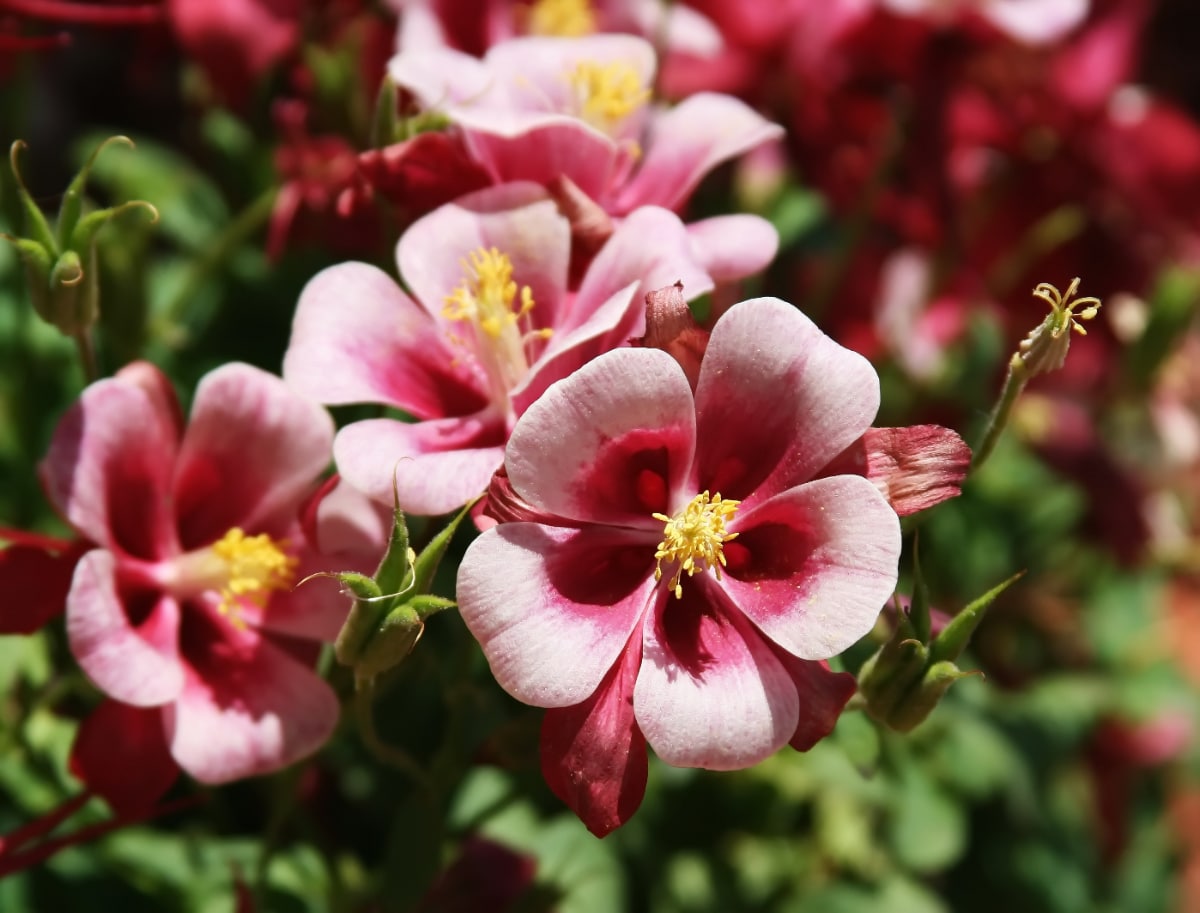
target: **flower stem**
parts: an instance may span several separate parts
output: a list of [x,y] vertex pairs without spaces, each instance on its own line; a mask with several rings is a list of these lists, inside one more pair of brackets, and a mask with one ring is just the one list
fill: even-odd
[[1009,421],[1014,407],[1031,375],[1019,353],[1014,353],[1009,362],[1008,369],[1001,395],[991,413],[981,442],[974,452],[970,470],[977,470],[988,459]]
[[72,335],[78,351],[85,378],[85,385],[89,385],[100,378],[94,346],[90,333],[87,329],[81,329]]
[[355,697],[354,710],[360,734],[364,744],[374,757],[382,763],[402,772],[427,789],[432,791],[433,785],[429,776],[406,751],[384,741],[376,729],[373,710],[375,690],[374,685],[364,682]]
[[155,335],[166,336],[183,320],[183,316],[194,296],[196,288],[200,285],[228,259],[229,254],[266,223],[273,209],[278,188],[271,187],[243,209],[215,240],[205,248],[204,252],[193,260],[184,278],[166,304],[159,309],[155,322],[161,332]]

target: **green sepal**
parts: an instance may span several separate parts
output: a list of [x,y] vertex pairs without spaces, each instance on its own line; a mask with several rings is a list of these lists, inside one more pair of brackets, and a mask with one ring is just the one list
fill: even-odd
[[[66,250],[54,263],[44,285],[39,289],[31,289],[33,303],[38,315],[67,335],[77,335],[86,331],[94,324],[98,316],[99,285],[95,272],[95,252],[90,252],[86,268],[78,251]],[[29,279],[35,278],[31,270]]]
[[92,168],[100,153],[111,144],[120,143],[134,149],[134,142],[127,137],[118,135],[107,138],[99,144],[73,179],[64,194],[57,218],[57,236],[60,247],[64,249],[73,247],[77,250],[82,249],[71,240],[81,214],[86,186]]
[[356,682],[368,681],[399,664],[410,654],[424,631],[424,622],[415,608],[406,603],[392,609],[373,632],[369,640],[353,665]]
[[412,589],[412,556],[410,551],[409,538],[405,516],[398,503],[399,498],[393,481],[393,524],[388,546],[374,576],[374,580],[378,585],[380,593],[386,595],[396,595]]
[[16,249],[18,254],[29,271],[30,283],[44,289],[49,286],[51,270],[54,264],[54,253],[35,240],[0,233],[0,238],[9,241]]
[[453,600],[431,594],[423,594],[412,597],[406,604],[415,611],[420,619],[424,620],[439,612],[456,607],[457,603]]
[[44,215],[29,193],[21,176],[18,161],[20,152],[26,148],[25,141],[17,139],[10,147],[10,165],[17,187],[17,194],[27,221],[26,229],[32,240],[44,247],[52,257],[57,256],[59,248],[52,230]]
[[945,661],[932,664],[926,672],[918,686],[914,688],[896,705],[886,721],[890,728],[900,732],[908,732],[924,721],[935,708],[952,684],[962,678],[979,673],[962,671],[953,662]]
[[438,567],[459,525],[468,514],[478,499],[477,497],[465,505],[449,524],[434,537],[416,559],[413,565],[413,591],[418,594],[423,594],[429,591]]
[[114,217],[132,209],[146,209],[151,215],[151,223],[157,222],[159,217],[157,209],[150,203],[140,200],[134,200],[112,207],[90,213],[79,221],[70,235],[66,246],[74,250],[81,251],[89,249],[94,242],[97,232]]
[[389,75],[385,75],[380,85],[376,98],[370,137],[372,146],[378,148],[393,144],[400,139],[401,123],[398,108],[399,88]]
[[988,591],[970,603],[949,622],[930,646],[930,659],[932,664],[955,660],[960,656],[987,610],[997,597],[1023,576],[1026,571],[1020,571]]
[[378,586],[372,578],[356,572],[338,572],[318,575],[338,579],[354,598],[352,607],[335,640],[334,649],[335,656],[340,664],[349,666],[355,663],[374,632],[380,615],[385,607],[380,604],[381,594]]
[[928,665],[928,649],[915,638],[902,636],[902,632],[898,629],[891,639],[864,664],[858,676],[859,690],[863,697],[867,713],[873,718],[882,722],[888,721],[898,705],[921,679]]

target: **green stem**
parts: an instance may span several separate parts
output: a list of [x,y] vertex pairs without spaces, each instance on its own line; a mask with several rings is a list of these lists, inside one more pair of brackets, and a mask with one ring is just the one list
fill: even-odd
[[89,329],[82,329],[71,335],[78,350],[85,378],[85,385],[89,385],[100,378],[94,346]]
[[432,790],[433,785],[429,776],[407,752],[384,741],[376,729],[374,717],[374,685],[364,682],[355,697],[354,709],[360,735],[364,744],[374,757],[382,763],[405,774],[427,790]]
[[981,467],[991,454],[996,444],[1009,422],[1013,408],[1029,379],[1029,374],[1023,361],[1018,353],[1014,353],[1010,361],[1001,395],[991,413],[981,442],[973,456],[970,470],[974,471]]
[[215,240],[205,248],[202,254],[193,260],[183,280],[174,294],[160,310],[156,322],[162,327],[170,327],[180,323],[196,289],[227,260],[228,255],[262,227],[269,220],[279,188],[271,187],[243,209]]

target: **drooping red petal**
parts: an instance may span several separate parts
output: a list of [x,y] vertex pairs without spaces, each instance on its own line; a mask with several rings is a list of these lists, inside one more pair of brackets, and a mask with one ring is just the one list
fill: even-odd
[[168,751],[161,708],[138,708],[112,700],[105,700],[80,724],[71,752],[69,764],[71,772],[86,785],[91,792],[104,798],[118,815],[132,815],[147,811],[162,797],[178,777],[179,769]]
[[781,650],[776,650],[777,655],[795,684],[799,698],[799,716],[797,729],[788,743],[797,751],[806,751],[832,732],[846,704],[858,688],[855,677],[848,672],[832,672],[825,661],[811,661],[801,660]]
[[955,431],[936,425],[917,425],[897,428],[872,428],[820,472],[821,477],[849,473],[865,476],[879,488],[898,515],[905,516],[928,508],[959,494],[971,460],[971,450]]
[[633,690],[641,656],[641,629],[634,632],[621,656],[593,695],[580,705],[548,710],[543,721],[540,752],[543,775],[550,789],[575,812],[593,834],[602,838],[629,819],[641,804],[647,781],[646,742],[633,716]]
[[0,625],[0,634],[30,634],[63,612],[75,567],[82,555],[92,547],[80,539],[62,553],[27,545],[12,545],[0,551]]

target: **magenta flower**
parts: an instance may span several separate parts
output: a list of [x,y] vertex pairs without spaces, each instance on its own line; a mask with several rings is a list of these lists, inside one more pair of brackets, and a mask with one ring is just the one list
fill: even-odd
[[650,105],[655,66],[654,48],[645,40],[631,35],[597,35],[581,38],[518,38],[493,46],[482,60],[447,48],[404,51],[389,63],[390,77],[425,109],[442,113],[462,131],[466,145],[495,183],[528,180],[548,186],[564,177],[611,214],[624,215],[643,205],[655,205],[678,211],[701,179],[715,166],[782,135],[782,130],[733,97],[707,93],[696,94],[671,109]]
[[501,463],[508,435],[517,419],[550,384],[642,331],[645,291],[680,279],[691,295],[712,289],[713,277],[744,276],[765,264],[775,252],[775,234],[763,221],[747,216],[701,222],[689,232],[672,212],[648,206],[624,219],[595,257],[576,291],[567,288],[572,229],[542,188],[526,183],[485,189],[429,214],[411,227],[398,242],[397,260],[411,297],[380,269],[357,262],[330,267],[311,280],[301,296],[283,369],[285,380],[301,393],[327,404],[380,403],[412,414],[415,424],[385,417],[352,423],[339,432],[333,449],[339,469],[348,482],[381,501],[391,503],[394,480],[403,508],[417,514],[440,514],[452,511],[483,491]]
[[201,781],[219,783],[280,768],[317,749],[332,731],[340,712],[337,698],[311,668],[317,642],[335,637],[347,607],[320,584],[292,589],[307,573],[372,563],[381,548],[385,530],[374,507],[344,486],[314,508],[312,495],[330,459],[333,425],[322,407],[298,397],[277,378],[247,365],[231,364],[201,379],[186,429],[167,379],[146,364],[90,386],[57,428],[41,471],[51,500],[78,533],[98,546],[80,558],[67,598],[66,623],[71,650],[92,681],[112,699],[136,707],[157,709],[174,762]]
[[[932,501],[913,478],[901,485],[894,475],[921,474],[944,498],[958,492],[946,477],[962,478],[967,450],[951,431],[892,434],[876,447],[868,433],[879,402],[878,378],[866,359],[834,343],[792,306],[773,298],[735,304],[715,325],[692,384],[686,367],[658,348],[630,348],[606,353],[548,390],[521,418],[511,436],[492,506],[503,521],[471,544],[458,573],[458,599],[465,622],[479,641],[502,688],[526,703],[546,708],[541,762],[547,781],[597,835],[609,832],[636,810],[646,783],[645,743],[669,764],[727,770],[754,765],[788,743],[803,750],[828,733],[854,688],[853,678],[816,662],[838,654],[868,632],[895,586],[901,543],[898,516],[869,467],[892,481],[909,508]],[[909,452],[915,446],[939,452],[932,462]]]

